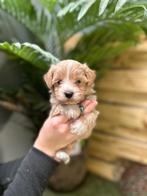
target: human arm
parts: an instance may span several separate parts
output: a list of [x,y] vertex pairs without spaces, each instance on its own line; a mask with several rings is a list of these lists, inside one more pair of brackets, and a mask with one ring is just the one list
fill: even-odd
[[[51,158],[47,155],[37,149],[33,147],[32,147],[25,157],[22,161],[19,167],[13,180],[5,191],[3,195],[6,196],[40,196],[43,194],[42,193],[47,185],[49,176],[51,176],[54,170],[57,165],[57,162],[56,162]],[[10,180],[9,176],[4,179],[9,180]]]
[[[33,196],[42,195],[42,191],[43,191],[47,184],[48,179],[54,170],[54,169],[57,164],[57,162],[53,160],[53,154],[57,149],[62,147],[62,145],[67,145],[68,142],[71,142],[71,138],[74,137],[70,135],[70,138],[67,138],[67,141],[65,141],[65,137],[69,137],[68,132],[68,123],[64,117],[60,116],[59,117],[53,118],[52,119],[48,118],[47,119],[43,125],[37,138],[33,146],[33,147],[27,154],[23,160],[19,168],[18,169],[13,181],[10,184],[8,188],[4,193],[4,196],[15,195],[27,196],[28,195]],[[57,140],[60,138],[61,139],[58,143]]]
[[[76,140],[78,136],[71,134],[69,130],[69,124],[70,124],[65,117],[61,116],[59,116],[52,118],[53,119],[48,118],[43,125],[37,138],[33,146],[34,146],[25,157],[22,162],[16,174],[14,179],[7,189],[4,193],[4,196],[19,196],[17,195],[26,196],[41,196],[43,191],[47,185],[49,176],[51,175],[55,168],[57,164],[57,162],[53,160],[56,151],[66,146]],[[89,106],[89,113],[93,106],[94,108],[96,104],[90,104],[85,106],[88,108]]]

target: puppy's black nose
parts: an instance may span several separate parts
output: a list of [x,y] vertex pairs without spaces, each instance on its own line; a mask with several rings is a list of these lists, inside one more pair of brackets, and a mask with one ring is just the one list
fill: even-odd
[[73,96],[73,92],[69,91],[64,93],[65,97],[69,98],[69,99]]

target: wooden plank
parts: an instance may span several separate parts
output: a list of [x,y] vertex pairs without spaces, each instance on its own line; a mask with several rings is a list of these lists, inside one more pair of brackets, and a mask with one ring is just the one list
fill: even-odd
[[95,153],[95,150],[91,148],[87,148],[86,151],[87,155],[89,156],[87,157],[92,156],[96,158],[101,159],[105,161],[110,161],[108,162],[112,161],[110,162],[115,161],[116,161],[118,157],[117,156],[110,153],[104,153],[103,151],[99,150],[98,153]]
[[[128,82],[130,81],[130,82],[138,79],[142,79],[142,81],[147,80],[147,69],[134,69],[136,70],[128,69],[113,69],[115,70],[111,70],[107,71],[105,75],[100,81],[102,80],[104,81],[109,80],[116,81],[118,84],[120,80],[123,79]],[[98,83],[99,85],[99,80]]]
[[101,102],[104,103],[102,102],[110,103],[114,103],[122,105],[128,105],[136,107],[146,107],[147,109],[147,93],[140,93],[128,92],[124,92],[112,90],[101,90],[103,89],[99,90],[97,94],[98,94],[98,99],[101,104]]
[[145,51],[138,52],[136,51],[130,52],[127,54],[122,55],[120,58],[115,59],[115,61],[111,62],[113,64],[113,68],[119,68],[123,69],[121,68],[127,69],[125,68],[130,69],[146,69],[147,67],[147,50]]
[[142,69],[140,70],[111,70],[107,72],[103,78],[103,79],[97,81],[96,86],[96,90],[98,91],[102,89],[105,90],[115,90],[129,92],[147,93],[147,69]]
[[135,47],[131,48],[128,50],[123,54],[120,54],[122,55],[114,60],[116,61],[113,61],[113,67],[115,67],[120,68],[118,67],[125,68],[129,68],[134,69],[139,68],[139,69],[143,68],[147,68],[147,41],[143,41],[143,42],[139,44]]
[[111,163],[112,162],[108,162],[101,160],[96,159],[89,157],[86,162],[87,167],[89,171],[90,171],[101,176],[113,181],[119,181],[121,177],[123,172],[125,171],[125,167],[121,164],[122,163],[118,161]]
[[124,127],[132,128],[140,130],[142,130],[146,129],[147,125],[147,110],[143,108],[131,107],[122,106],[118,105],[108,104],[101,104],[101,102],[98,106],[98,111],[99,109],[100,113],[99,117],[97,121],[97,126],[99,126],[99,129],[104,129],[108,128],[108,125],[112,127],[113,128],[121,126],[126,126]]
[[102,128],[101,130],[98,124],[94,131],[96,132],[100,132],[111,135],[116,136],[117,136],[128,139],[133,140],[134,140],[145,143],[147,142],[147,131],[145,130],[129,129],[131,128],[123,127],[111,128],[111,124],[109,127],[108,125],[108,128],[102,130]]
[[115,155],[119,157],[134,161],[145,164],[147,164],[147,142],[145,143],[140,142],[132,140],[129,140],[121,137],[111,136],[106,134],[98,133],[94,133],[91,138],[88,145],[88,148],[94,150],[96,154],[97,152],[98,154],[99,150],[105,152],[105,153],[109,153],[113,155]]

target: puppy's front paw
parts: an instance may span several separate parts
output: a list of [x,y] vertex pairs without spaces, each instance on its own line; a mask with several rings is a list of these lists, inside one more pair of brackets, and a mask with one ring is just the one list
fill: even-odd
[[56,154],[56,158],[62,161],[66,164],[68,164],[70,161],[70,157],[66,152],[62,151],[58,151]]
[[81,135],[86,132],[86,128],[84,124],[79,120],[76,120],[73,124],[72,122],[70,129],[71,133],[79,135]]

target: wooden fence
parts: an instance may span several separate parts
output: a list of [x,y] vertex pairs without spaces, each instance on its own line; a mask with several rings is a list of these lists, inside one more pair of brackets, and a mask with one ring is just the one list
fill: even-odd
[[96,89],[99,103],[98,108],[100,112],[96,127],[88,143],[87,150],[88,157],[87,158],[87,166],[89,170],[110,180],[117,181],[120,179],[122,174],[130,161],[133,161],[145,164],[147,164],[147,41],[144,41],[134,48],[132,48],[115,60],[114,65],[111,70],[108,71],[102,79],[96,82]]

